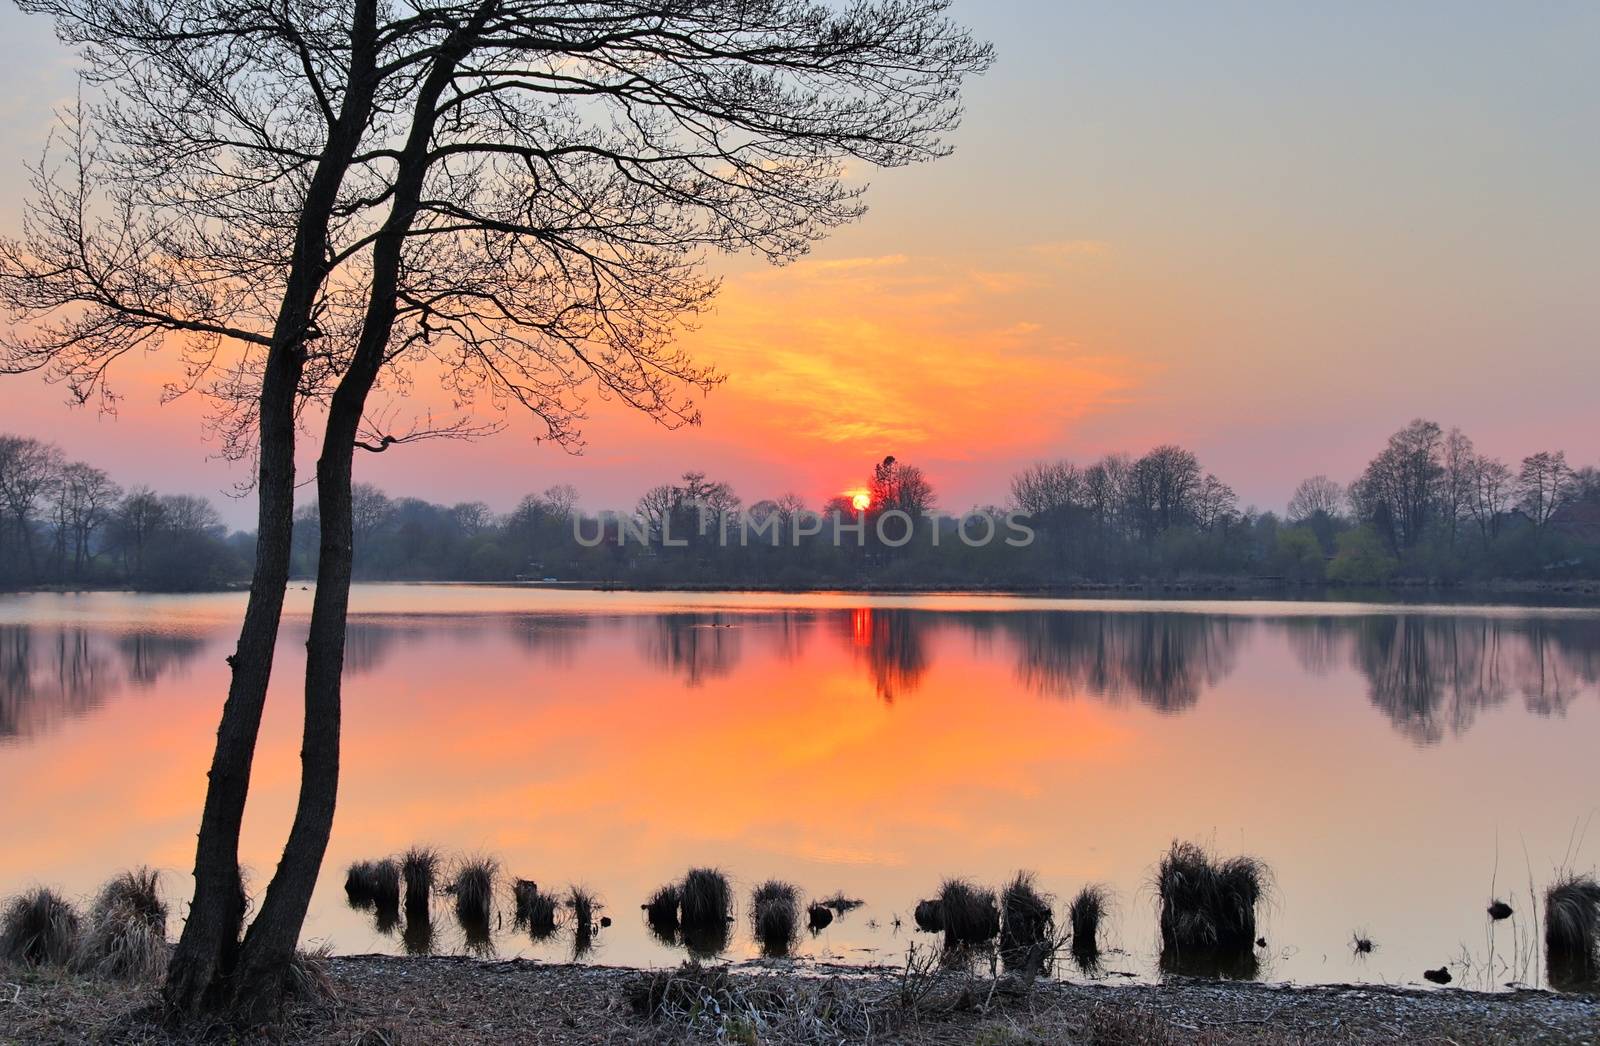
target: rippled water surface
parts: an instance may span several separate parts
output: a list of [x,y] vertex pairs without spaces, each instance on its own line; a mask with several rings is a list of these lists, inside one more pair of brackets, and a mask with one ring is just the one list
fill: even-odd
[[[952,874],[996,884],[1023,867],[1062,900],[1090,881],[1114,893],[1104,977],[1155,975],[1154,865],[1174,837],[1262,858],[1274,871],[1262,975],[1275,980],[1411,982],[1445,962],[1473,986],[1540,979],[1529,885],[1541,891],[1557,866],[1592,869],[1598,848],[1584,830],[1597,802],[1594,762],[1600,735],[1600,616],[1595,611],[1309,603],[1050,601],[1009,598],[616,594],[459,586],[357,586],[347,662],[344,769],[336,828],[305,936],[345,952],[401,951],[404,939],[345,902],[344,865],[427,842],[450,854],[485,854],[548,889],[587,884],[614,920],[588,958],[610,964],[673,964],[683,955],[647,934],[638,907],[654,887],[697,865],[721,866],[734,879],[742,917],[751,887],[770,876],[793,881],[814,898],[842,891],[867,903],[801,944],[807,957],[897,963],[912,942],[910,908]],[[112,871],[141,862],[163,868],[168,895],[186,898],[194,832],[242,595],[150,596],[0,596],[0,893],[43,881],[83,896]],[[299,673],[310,593],[292,590],[246,825],[243,854],[258,887],[270,875],[298,787]],[[537,943],[511,928],[509,914],[492,940],[497,954],[569,958],[570,935]],[[435,907],[433,948],[449,952],[466,946],[442,899]],[[1509,900],[1518,914],[1491,927],[1483,912],[1493,894]],[[727,955],[756,954],[741,920]],[[1350,947],[1357,930],[1377,944],[1365,958]]]

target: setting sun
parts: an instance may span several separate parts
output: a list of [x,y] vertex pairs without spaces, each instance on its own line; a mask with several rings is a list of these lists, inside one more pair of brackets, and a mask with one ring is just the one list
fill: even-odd
[[871,499],[869,494],[864,491],[858,491],[851,494],[851,503],[855,510],[860,511],[866,510],[871,505]]

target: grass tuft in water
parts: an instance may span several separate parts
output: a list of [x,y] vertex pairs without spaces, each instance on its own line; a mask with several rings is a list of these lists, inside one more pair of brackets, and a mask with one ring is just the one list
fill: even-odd
[[752,892],[751,921],[754,934],[761,947],[763,955],[770,957],[781,957],[788,954],[798,938],[800,895],[799,889],[792,884],[771,879],[761,884]]
[[732,893],[726,876],[717,869],[697,868],[688,872],[681,886],[680,909],[680,920],[684,929],[698,931],[723,927],[732,914]]
[[1069,905],[1068,915],[1071,931],[1071,944],[1073,957],[1081,969],[1088,971],[1098,967],[1100,956],[1099,927],[1109,908],[1109,893],[1103,886],[1092,884],[1082,888]]
[[1600,882],[1591,876],[1569,876],[1548,888],[1545,899],[1547,973],[1552,986],[1564,991],[1600,988]]
[[981,946],[993,941],[1000,933],[1000,914],[995,892],[962,879],[948,879],[942,884],[939,896],[939,910],[942,917],[946,948]]
[[1256,940],[1256,908],[1266,893],[1267,867],[1251,857],[1238,857],[1216,862],[1196,844],[1174,842],[1158,869],[1156,886],[1160,901],[1161,967],[1168,972],[1247,979],[1255,975],[1258,965],[1254,952]]
[[401,862],[401,873],[404,884],[404,901],[409,920],[413,913],[424,912],[428,909],[438,871],[440,860],[438,852],[431,847],[413,846],[403,856]]

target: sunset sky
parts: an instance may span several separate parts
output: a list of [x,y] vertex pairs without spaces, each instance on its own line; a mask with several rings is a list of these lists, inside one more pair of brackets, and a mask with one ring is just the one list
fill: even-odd
[[[482,443],[411,446],[358,461],[357,479],[436,500],[480,499],[507,510],[522,493],[570,481],[590,509],[630,506],[641,490],[693,467],[731,481],[747,502],[793,490],[813,502],[862,483],[872,462],[888,453],[924,467],[947,510],[1004,498],[1010,472],[1029,461],[1183,442],[1249,503],[1281,511],[1293,484],[1312,472],[1349,480],[1390,432],[1418,414],[1463,427],[1484,451],[1512,460],[1540,449],[1565,448],[1574,464],[1600,463],[1600,75],[1600,6],[1592,3],[1080,3],[1051,0],[957,0],[953,13],[998,47],[996,67],[970,86],[955,156],[927,166],[871,174],[870,214],[798,263],[778,270],[744,257],[712,259],[727,280],[717,309],[689,339],[698,356],[728,374],[705,402],[703,428],[670,433],[596,402],[582,457],[537,444],[521,419]],[[43,436],[128,483],[215,496],[248,476],[202,441],[201,402],[155,403],[173,358],[151,357],[117,375],[128,400],[115,420],[64,405],[64,391],[29,377],[0,378],[0,430]],[[17,230],[27,160],[39,154],[55,107],[74,94],[73,56],[54,42],[47,22],[4,9],[0,27],[0,229]],[[230,523],[248,522],[249,504],[224,504]]]

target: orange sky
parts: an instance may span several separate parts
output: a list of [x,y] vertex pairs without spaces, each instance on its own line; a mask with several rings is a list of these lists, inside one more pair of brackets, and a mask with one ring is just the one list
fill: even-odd
[[[729,377],[706,401],[703,429],[671,434],[596,403],[583,458],[533,444],[523,422],[482,443],[410,447],[359,464],[361,478],[438,500],[480,498],[501,509],[553,482],[574,482],[588,508],[627,507],[642,489],[694,467],[731,481],[748,502],[792,489],[814,502],[859,484],[884,453],[924,466],[947,509],[1003,498],[1011,470],[1032,460],[1184,442],[1249,502],[1280,510],[1295,482],[1313,472],[1349,480],[1390,432],[1418,414],[1464,427],[1486,451],[1514,460],[1539,449],[1565,448],[1575,464],[1599,460],[1592,401],[1600,380],[1595,286],[1600,284],[1599,89],[1588,64],[1600,17],[1593,5],[1549,3],[1533,11],[1452,2],[1319,8],[1216,5],[1129,9],[1016,1],[987,6],[958,0],[955,12],[998,45],[998,66],[970,88],[956,155],[931,165],[874,174],[870,214],[799,263],[776,270],[742,258],[713,260],[725,293],[689,344]],[[118,377],[129,400],[116,422],[69,410],[33,379],[0,378],[0,430],[42,434],[127,481],[215,495],[241,477],[201,442],[199,404],[155,405],[168,360],[135,361]],[[40,20],[0,13],[0,78],[7,100],[0,108],[0,229],[16,229],[22,158],[38,153],[53,105],[71,95],[70,61]],[[226,514],[243,523],[250,507],[238,502]]]

